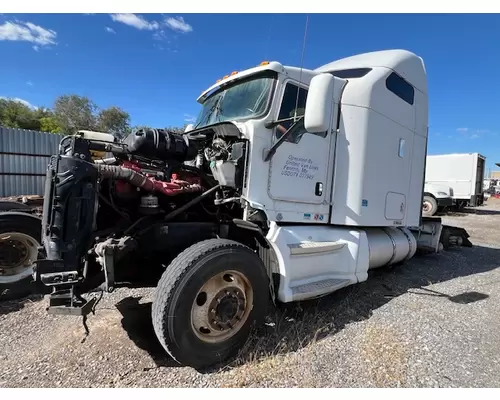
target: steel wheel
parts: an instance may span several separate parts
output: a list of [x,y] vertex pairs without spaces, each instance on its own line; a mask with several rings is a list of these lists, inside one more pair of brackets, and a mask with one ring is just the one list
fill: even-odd
[[253,327],[263,324],[269,300],[269,279],[261,259],[252,249],[240,243],[225,239],[210,239],[192,245],[177,256],[168,266],[158,284],[153,301],[152,312],[153,326],[157,337],[164,348],[177,362],[197,368],[203,368],[220,363],[237,354],[248,338]]
[[0,234],[0,283],[6,284],[16,282],[29,277],[33,271],[33,264],[38,258],[38,248],[40,245],[38,241],[30,235],[19,232],[5,232]]
[[191,315],[192,328],[196,335],[202,340],[211,343],[216,343],[226,340],[238,332],[247,320],[253,305],[253,291],[250,283],[246,277],[238,271],[230,270],[219,273],[208,280],[199,291],[192,306]]
[[422,209],[422,214],[425,216],[433,216],[437,211],[438,205],[436,201],[433,197],[429,196],[424,196],[423,200]]

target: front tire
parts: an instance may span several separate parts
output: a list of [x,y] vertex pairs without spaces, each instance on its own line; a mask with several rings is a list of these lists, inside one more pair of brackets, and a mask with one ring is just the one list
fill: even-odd
[[428,217],[435,215],[438,209],[438,204],[435,198],[431,196],[424,196],[423,200],[423,204],[422,211],[423,216]]
[[211,239],[193,245],[177,256],[167,268],[158,284],[152,306],[152,319],[155,332],[161,344],[171,357],[181,364],[197,368],[205,368],[223,361],[235,355],[248,339],[252,326],[262,324],[264,319],[269,299],[268,290],[268,279],[263,263],[256,253],[249,248],[239,243],[223,239]]

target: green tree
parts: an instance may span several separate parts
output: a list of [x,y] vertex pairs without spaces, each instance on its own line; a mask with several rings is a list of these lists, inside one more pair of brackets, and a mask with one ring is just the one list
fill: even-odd
[[9,99],[0,99],[0,124],[5,127],[26,129],[33,130],[38,130],[40,126],[39,121],[32,108],[20,101]]
[[37,107],[33,112],[34,115],[36,119],[39,119],[47,117],[53,116],[53,113],[51,109],[44,107]]
[[[13,99],[0,98],[0,125],[13,128],[19,128],[53,133],[68,134],[73,134],[82,129],[89,130],[96,130],[110,133],[120,139],[127,135],[134,130],[144,128],[148,129],[148,126],[140,126],[130,127],[130,114],[116,105],[102,110],[91,100],[87,97],[73,94],[59,96],[56,100],[53,109],[45,107],[34,108],[24,101]],[[168,130],[181,133],[185,127],[169,127]]]
[[57,98],[54,105],[54,113],[57,123],[64,133],[69,134],[73,134],[82,129],[89,130],[95,130],[97,126],[97,120],[96,115],[98,108],[96,104],[86,97],[72,94],[73,95],[64,95]]
[[119,139],[120,139],[127,135],[131,131],[130,124],[130,115],[126,112],[118,107],[114,106],[105,109],[100,111],[97,118],[97,126],[100,131],[112,134]]
[[59,125],[57,120],[55,116],[51,115],[52,116],[48,116],[40,118],[40,129],[42,132],[57,133],[63,133],[62,129]]

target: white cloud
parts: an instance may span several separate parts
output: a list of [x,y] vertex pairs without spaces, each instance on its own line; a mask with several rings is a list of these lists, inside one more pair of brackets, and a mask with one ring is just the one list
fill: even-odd
[[56,44],[57,33],[53,30],[47,29],[29,22],[16,21],[16,22],[8,21],[0,25],[0,40],[11,41],[27,41],[35,44],[34,49],[38,51],[39,46],[44,46]]
[[159,24],[155,21],[150,22],[138,15],[132,14],[120,13],[122,14],[110,14],[113,21],[122,23],[133,27],[140,30],[155,30],[159,28]]
[[[164,30],[162,29],[153,34],[153,39],[161,41],[161,40],[168,41],[167,36]],[[170,43],[170,41],[167,42]]]
[[38,45],[34,45],[33,48],[34,50],[38,52],[40,48]]
[[26,84],[26,85],[30,86],[33,86],[33,83],[31,81],[27,81]]
[[116,34],[116,32],[111,28],[110,27],[106,27],[105,30],[110,33]]
[[165,20],[165,25],[171,29],[175,31],[185,33],[192,32],[193,30],[192,26],[184,21],[183,17],[170,17]]
[[18,102],[27,106],[30,108],[35,109],[37,109],[38,108],[27,101],[23,99],[19,98],[10,98],[2,96],[0,96],[0,99],[10,100]]
[[192,115],[188,114],[184,114],[184,121],[188,123],[194,123],[196,121],[196,117]]
[[481,137],[485,135],[494,135],[495,133],[488,129],[463,128],[457,128],[456,131],[462,134],[464,138],[471,139],[476,139]]

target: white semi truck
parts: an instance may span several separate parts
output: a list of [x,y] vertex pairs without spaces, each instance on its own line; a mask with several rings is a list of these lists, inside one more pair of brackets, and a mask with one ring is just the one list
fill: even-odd
[[[95,297],[84,297],[98,282],[102,290],[110,292],[120,283],[120,275],[132,268],[143,272],[157,265],[166,266],[158,283],[152,307],[153,326],[160,343],[177,362],[199,368],[218,363],[237,353],[248,337],[252,326],[263,322],[269,300],[287,303],[320,297],[368,279],[369,270],[410,260],[419,249],[435,252],[451,244],[471,246],[464,231],[441,225],[440,219],[426,219],[421,216],[427,141],[428,107],[426,71],[421,57],[404,50],[388,50],[352,56],[311,70],[266,61],[257,67],[228,75],[200,94],[202,109],[197,121],[183,136],[160,129],[137,130],[118,144],[94,137],[68,137],[62,140],[59,153],[53,157],[48,168],[43,217],[42,241],[46,256],[37,260],[33,277],[43,286],[51,289],[48,312],[86,316],[94,307]],[[112,152],[113,158],[93,161],[90,151]]]

